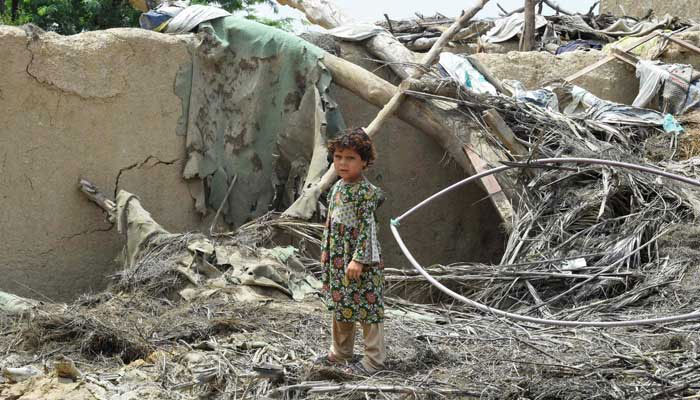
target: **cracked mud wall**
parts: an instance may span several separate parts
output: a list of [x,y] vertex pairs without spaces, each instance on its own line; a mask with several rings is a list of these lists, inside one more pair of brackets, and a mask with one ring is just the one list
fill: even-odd
[[113,260],[123,244],[114,227],[104,219],[102,212],[77,190],[78,178],[90,179],[109,195],[117,186],[135,192],[163,226],[174,231],[194,229],[200,225],[200,218],[195,214],[187,187],[180,177],[184,161],[184,137],[176,135],[178,118],[182,115],[182,103],[174,91],[175,75],[192,60],[185,39],[128,29],[92,32],[66,37],[53,34],[40,35],[12,27],[0,27],[0,184],[0,290],[40,299],[45,295],[54,300],[67,300],[87,291],[103,288],[107,274],[115,270]]
[[660,17],[667,13],[671,15],[686,18],[700,18],[700,0],[601,0],[600,8],[601,12],[620,16],[627,15],[640,18],[644,16],[650,8],[654,10],[655,14]]
[[[189,36],[174,37],[136,29],[115,29],[65,37],[53,34],[38,34],[11,27],[0,27],[0,232],[0,290],[40,299],[42,293],[55,300],[66,300],[90,290],[102,289],[106,281],[103,277],[113,271],[122,240],[100,210],[76,190],[79,177],[90,179],[108,194],[114,193],[117,186],[138,194],[154,217],[167,229],[174,231],[205,230],[209,226],[195,211],[187,184],[181,178],[184,160],[184,137],[176,134],[183,131],[178,123],[183,114],[183,103],[175,93],[176,75],[186,73],[191,65]],[[403,235],[421,262],[484,261],[498,257],[502,243],[496,216],[481,190],[472,188],[457,192],[419,213],[402,227]],[[379,212],[384,223],[438,190],[464,177],[459,167],[445,162],[443,151],[424,134],[393,118],[376,139],[380,158],[368,175],[389,193],[389,199]],[[479,54],[480,59],[500,78],[517,78],[533,88],[550,78],[565,76],[596,60],[599,55],[590,52],[557,57],[542,53]],[[626,102],[636,96],[637,82],[630,67],[614,62],[586,77],[583,85],[604,98]],[[348,125],[366,125],[379,110],[340,88],[334,88]],[[388,265],[401,267],[407,265],[385,225],[381,237]],[[357,47],[345,46],[343,56],[389,79],[388,72],[367,60],[367,55]],[[673,46],[663,60],[698,64],[698,56]],[[699,35],[688,33],[685,38],[698,45]]]

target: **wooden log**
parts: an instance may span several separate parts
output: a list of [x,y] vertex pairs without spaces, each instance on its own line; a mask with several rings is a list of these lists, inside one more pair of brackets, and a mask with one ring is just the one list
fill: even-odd
[[419,38],[410,43],[406,44],[407,48],[414,51],[422,51],[429,50],[437,42],[438,38],[434,37],[435,38]]
[[[428,70],[437,58],[444,47],[460,30],[466,26],[468,22],[489,0],[478,0],[480,1],[471,8],[463,11],[459,18],[455,20],[451,26],[444,32],[440,36],[437,41],[423,58],[421,63],[423,68],[417,70],[409,77],[415,79],[424,74],[424,71]],[[390,100],[383,108],[366,129],[367,134],[371,137],[379,130],[382,125],[398,108],[403,101],[404,93],[410,86],[408,81],[404,80],[399,87]]]
[[[368,51],[376,57],[387,62],[392,70],[400,77],[404,79],[415,73],[415,68],[405,63],[415,63],[415,58],[414,53],[408,49],[392,35],[388,34],[377,35],[367,40],[365,44]],[[351,24],[356,22],[353,18],[338,7],[332,1],[324,0],[277,0],[280,4],[292,7],[304,13],[309,21],[325,28],[330,29],[345,25]]]
[[113,215],[116,209],[116,204],[110,199],[105,195],[99,191],[96,185],[85,179],[79,179],[79,188],[87,197],[110,215],[110,219],[113,223]]
[[555,1],[551,0],[543,0],[543,2],[558,13],[564,14],[567,15],[572,15],[575,13],[562,9]]
[[277,0],[282,5],[286,5],[294,8],[304,13],[309,21],[326,29],[330,29],[353,23],[353,19],[345,12],[332,3],[325,0]]

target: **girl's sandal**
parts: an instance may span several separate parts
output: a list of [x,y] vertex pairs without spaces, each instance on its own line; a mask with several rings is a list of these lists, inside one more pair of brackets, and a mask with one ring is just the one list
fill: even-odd
[[356,362],[351,364],[346,368],[345,372],[352,375],[361,376],[370,376],[374,375],[377,371],[373,371],[368,369],[360,362]]
[[321,355],[317,357],[313,360],[313,364],[319,366],[334,366],[338,364],[340,362],[329,354],[324,354],[326,355]]

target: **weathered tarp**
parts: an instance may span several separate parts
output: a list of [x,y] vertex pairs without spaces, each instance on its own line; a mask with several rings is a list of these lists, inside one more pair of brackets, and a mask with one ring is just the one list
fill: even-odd
[[674,22],[674,18],[667,13],[662,19],[655,19],[648,21],[636,21],[625,18],[620,19],[610,26],[598,32],[612,36],[644,36],[658,29],[670,27]]
[[[516,13],[507,17],[501,18],[494,21],[494,26],[483,36],[484,42],[495,43],[504,42],[514,37],[522,32],[524,24],[524,13]],[[535,28],[538,29],[547,25],[547,21],[542,15],[535,15]]]
[[574,85],[571,89],[572,101],[563,109],[564,113],[571,115],[576,115],[582,118],[613,124],[643,126],[663,126],[664,122],[664,116],[660,113],[653,110],[621,104],[603,100],[582,88]]
[[280,30],[241,18],[227,17],[200,24],[194,57],[187,129],[187,146],[188,160],[183,176],[195,183],[190,186],[201,212],[206,207],[216,210],[223,202],[230,183],[237,176],[235,185],[222,210],[226,221],[237,226],[268,211],[271,207],[284,208],[300,190],[308,170],[321,176],[327,166],[323,145],[328,137],[343,127],[343,121],[327,92],[332,78],[320,62],[324,51],[297,37]]
[[184,33],[189,32],[200,24],[207,21],[222,17],[230,16],[231,14],[225,10],[219,7],[202,5],[194,5],[187,7],[175,15],[168,23],[166,31],[168,33]]

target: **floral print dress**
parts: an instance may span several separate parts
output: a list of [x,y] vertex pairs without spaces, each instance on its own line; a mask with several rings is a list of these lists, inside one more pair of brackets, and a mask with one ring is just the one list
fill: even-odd
[[[377,237],[377,225],[374,213],[377,208],[385,200],[381,190],[362,177],[356,182],[348,183],[340,179],[331,189],[328,195],[328,216],[323,236],[321,261],[323,265],[323,291],[326,297],[328,308],[333,311],[335,320],[342,322],[383,323],[384,314],[383,289],[383,263],[381,259],[381,251]],[[363,264],[363,271],[359,281],[346,279],[345,271],[352,260]]]

